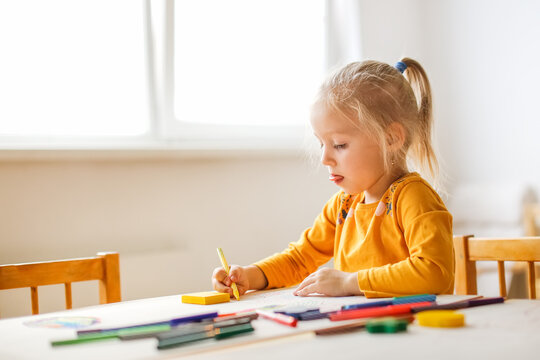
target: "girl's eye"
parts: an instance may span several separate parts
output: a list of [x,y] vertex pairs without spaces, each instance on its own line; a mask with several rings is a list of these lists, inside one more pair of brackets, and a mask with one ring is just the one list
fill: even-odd
[[339,150],[340,149],[345,149],[347,145],[348,144],[338,144],[334,145],[334,148]]

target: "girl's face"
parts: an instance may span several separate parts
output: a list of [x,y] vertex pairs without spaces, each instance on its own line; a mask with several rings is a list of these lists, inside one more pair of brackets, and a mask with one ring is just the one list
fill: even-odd
[[373,138],[353,125],[350,121],[330,111],[324,105],[316,104],[312,112],[311,123],[314,133],[321,145],[321,163],[327,167],[330,174],[329,179],[350,195],[366,192],[366,200],[371,195],[377,196],[381,189],[381,182],[385,182],[382,192],[386,191],[384,160],[379,146]]

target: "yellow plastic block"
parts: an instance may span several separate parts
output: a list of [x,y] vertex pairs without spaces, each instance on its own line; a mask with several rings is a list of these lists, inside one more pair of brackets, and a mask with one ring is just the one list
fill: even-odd
[[419,325],[423,326],[438,327],[461,327],[465,325],[465,319],[464,314],[450,310],[431,310],[419,312],[416,316]]
[[196,304],[207,305],[228,302],[230,301],[230,295],[227,293],[223,293],[212,291],[202,292],[186,294],[182,295],[182,303]]

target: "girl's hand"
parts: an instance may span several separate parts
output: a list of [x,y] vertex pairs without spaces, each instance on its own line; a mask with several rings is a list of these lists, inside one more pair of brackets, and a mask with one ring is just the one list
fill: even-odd
[[338,296],[359,295],[363,294],[358,286],[356,273],[350,273],[328,268],[322,268],[306,277],[293,293],[294,295],[301,296],[317,293],[329,296]]
[[223,267],[218,267],[213,271],[212,280],[213,287],[216,291],[224,293],[229,293],[232,297],[234,296],[233,291],[231,286],[232,282],[235,282],[237,286],[240,295],[244,294],[248,290],[250,289],[249,285],[249,280],[246,271],[244,267],[235,265],[230,265],[230,274],[228,275]]

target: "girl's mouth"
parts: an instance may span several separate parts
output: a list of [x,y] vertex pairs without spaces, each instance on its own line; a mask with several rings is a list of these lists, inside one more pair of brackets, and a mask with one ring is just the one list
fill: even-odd
[[335,183],[335,184],[339,184],[344,178],[344,177],[340,175],[330,174],[329,179],[331,181]]

